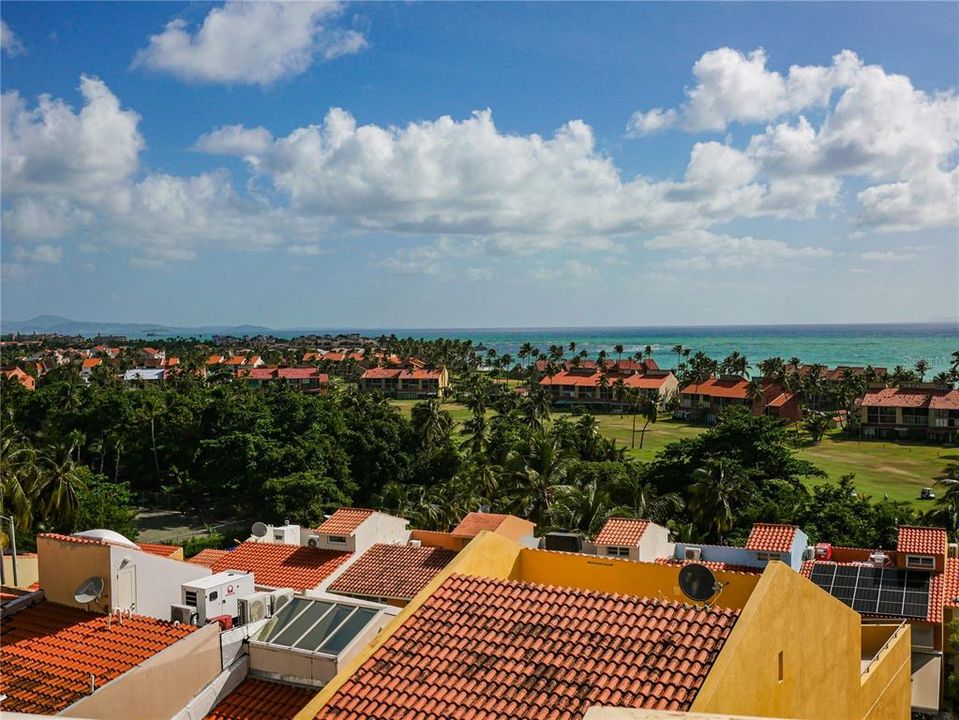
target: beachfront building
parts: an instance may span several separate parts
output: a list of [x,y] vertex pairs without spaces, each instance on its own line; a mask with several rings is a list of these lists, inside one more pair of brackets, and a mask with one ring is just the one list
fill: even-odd
[[689,384],[679,391],[680,401],[675,413],[677,418],[705,422],[711,424],[717,422],[722,411],[731,406],[740,406],[749,408],[755,415],[768,415],[792,422],[802,418],[802,410],[800,394],[785,389],[781,386],[774,383],[763,382],[760,386],[758,395],[752,396],[749,381],[739,376],[731,375],[718,377],[710,377],[702,382]]
[[468,717],[581,718],[603,706],[765,717],[827,717],[837,719],[907,719],[910,711],[909,627],[898,623],[865,624],[859,615],[780,562],[770,562],[761,572],[741,573],[719,570],[714,575],[723,588],[708,605],[692,603],[679,589],[679,566],[528,548],[500,534],[481,533],[434,577],[377,637],[301,711],[297,718]]
[[911,383],[896,387],[873,387],[868,390],[860,404],[861,435],[865,438],[916,438],[953,443],[959,435],[959,391],[948,385],[932,383]]
[[328,394],[330,385],[329,376],[315,368],[262,367],[237,370],[237,379],[246,382],[252,387],[262,387],[280,385],[311,393]]
[[631,359],[618,361],[609,360],[601,365],[593,361],[585,361],[579,364],[565,363],[557,373],[543,375],[539,381],[540,387],[548,391],[554,405],[564,407],[583,407],[606,410],[626,408],[633,403],[632,397],[647,399],[662,405],[678,391],[678,380],[671,371],[659,369],[652,360],[640,362]]
[[359,380],[359,388],[365,392],[379,391],[388,397],[400,399],[424,399],[441,397],[446,394],[449,387],[449,372],[445,367],[433,368],[411,366],[402,368],[390,367],[374,367],[364,371]]

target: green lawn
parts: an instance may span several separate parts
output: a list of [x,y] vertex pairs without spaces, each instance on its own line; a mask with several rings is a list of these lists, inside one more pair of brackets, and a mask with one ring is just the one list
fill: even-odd
[[[836,480],[845,473],[855,473],[857,486],[877,499],[888,493],[889,499],[913,501],[919,509],[928,507],[932,503],[918,500],[919,492],[923,487],[933,487],[939,495],[943,487],[934,487],[948,463],[959,461],[959,449],[924,443],[847,439],[837,430],[833,430],[817,445],[809,445],[804,433],[800,434],[799,456],[812,462]],[[630,450],[631,456],[643,461],[651,460],[666,445],[674,441],[699,434],[705,428],[678,421],[664,420],[648,426],[642,450],[638,446],[643,420],[637,417],[636,449]],[[626,447],[630,445],[632,418],[627,415],[596,415],[604,434]],[[442,405],[458,423],[469,418],[469,412],[463,405],[447,402]],[[403,400],[393,403],[407,414],[416,401]],[[553,417],[562,417],[568,413],[556,412]]]

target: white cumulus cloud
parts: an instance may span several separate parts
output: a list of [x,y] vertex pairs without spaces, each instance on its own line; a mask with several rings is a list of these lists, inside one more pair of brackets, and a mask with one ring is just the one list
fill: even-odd
[[182,19],[171,20],[161,33],[151,36],[147,47],[138,51],[132,65],[170,74],[187,81],[211,83],[268,85],[281,79],[304,73],[318,56],[326,60],[362,51],[368,43],[360,32],[335,26],[343,8],[338,2],[249,2],[230,0],[223,6],[212,9],[198,28],[192,28]]
[[780,240],[759,239],[748,236],[740,237],[714,233],[706,230],[694,230],[677,232],[659,236],[645,242],[646,249],[677,251],[683,255],[683,259],[670,261],[673,265],[704,269],[709,267],[730,268],[740,268],[750,266],[769,266],[777,261],[806,258],[825,258],[833,256],[833,252],[826,248],[810,246],[793,247]]
[[9,27],[6,22],[0,19],[0,50],[11,58],[22,54],[26,51],[24,44],[20,39]]

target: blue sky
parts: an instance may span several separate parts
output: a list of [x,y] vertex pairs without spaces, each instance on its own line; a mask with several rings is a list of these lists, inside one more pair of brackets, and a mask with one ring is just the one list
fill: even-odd
[[959,103],[959,4],[748,4],[508,4],[434,3],[372,4],[3,3],[3,170],[2,317],[14,320],[48,312],[83,319],[181,324],[254,323],[272,326],[422,327],[887,322],[953,319],[959,314]]

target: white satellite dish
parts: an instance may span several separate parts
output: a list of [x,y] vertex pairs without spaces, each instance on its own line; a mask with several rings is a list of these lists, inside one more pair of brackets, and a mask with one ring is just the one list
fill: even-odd
[[104,589],[104,581],[102,577],[95,576],[87,579],[76,589],[74,597],[75,601],[79,604],[87,604],[99,600],[103,593]]
[[251,530],[252,535],[256,537],[263,537],[267,534],[269,529],[267,525],[263,523],[258,521],[253,524]]

